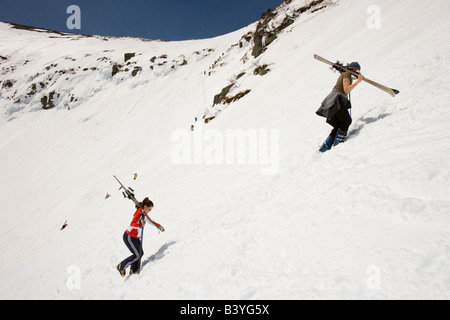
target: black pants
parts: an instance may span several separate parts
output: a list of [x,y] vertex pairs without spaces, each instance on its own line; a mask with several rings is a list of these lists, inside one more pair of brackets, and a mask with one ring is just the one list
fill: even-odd
[[141,259],[144,253],[143,251],[141,239],[137,239],[130,236],[129,236],[125,231],[123,237],[124,242],[129,250],[131,251],[132,255],[127,258],[121,262],[123,269],[125,269],[129,266],[131,266],[131,271],[139,271],[140,269]]
[[352,119],[347,108],[341,108],[331,119],[327,119],[327,123],[331,125],[333,129],[330,134],[330,136],[334,139],[335,139],[338,129],[346,133],[347,133],[350,126],[352,122]]

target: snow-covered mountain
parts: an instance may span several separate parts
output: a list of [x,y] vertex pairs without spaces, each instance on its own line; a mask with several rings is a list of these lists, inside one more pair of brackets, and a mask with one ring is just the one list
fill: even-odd
[[[450,72],[449,1],[391,0],[288,0],[244,29],[212,39],[172,42],[127,38],[89,37],[0,23],[0,240],[0,298],[100,299],[251,299],[450,298],[450,108]],[[365,76],[401,91],[395,98],[363,82],[352,92],[353,120],[348,141],[324,155],[317,150],[332,128],[314,113],[335,84],[337,75],[312,57],[316,53],[330,60],[359,61]],[[145,230],[143,272],[124,281],[114,267],[129,254],[121,238],[134,212],[132,202],[123,198],[113,174],[135,190],[137,198],[150,197],[156,205],[150,216],[166,228],[163,234],[148,226]]]

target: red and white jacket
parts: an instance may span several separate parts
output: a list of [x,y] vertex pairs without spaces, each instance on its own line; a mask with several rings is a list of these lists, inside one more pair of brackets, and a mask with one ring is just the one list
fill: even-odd
[[[140,207],[134,214],[133,218],[126,232],[128,235],[134,238],[141,239],[143,226],[141,224],[141,217],[143,213],[142,209]],[[162,226],[154,221],[146,214],[145,215],[145,221],[146,223],[150,223],[160,230],[162,230]]]

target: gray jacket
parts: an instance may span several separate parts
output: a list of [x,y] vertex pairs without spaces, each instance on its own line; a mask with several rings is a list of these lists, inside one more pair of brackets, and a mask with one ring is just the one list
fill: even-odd
[[332,91],[323,101],[320,108],[316,112],[317,115],[330,119],[342,108],[351,109],[351,103],[343,93],[343,92],[337,89],[333,89]]

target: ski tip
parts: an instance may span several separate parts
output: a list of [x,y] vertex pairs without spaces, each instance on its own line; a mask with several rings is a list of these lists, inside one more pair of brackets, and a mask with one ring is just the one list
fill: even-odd
[[389,88],[389,90],[384,90],[388,93],[393,97],[397,97],[395,96],[400,93],[400,91],[395,89]]

